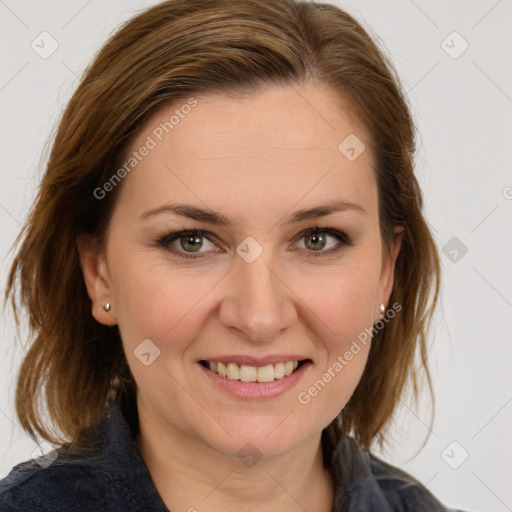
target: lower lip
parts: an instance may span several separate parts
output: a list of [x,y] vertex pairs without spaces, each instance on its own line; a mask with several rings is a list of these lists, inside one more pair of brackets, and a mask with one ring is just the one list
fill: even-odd
[[263,399],[276,397],[293,388],[300,380],[311,364],[311,361],[307,361],[300,366],[290,375],[267,383],[251,382],[248,383],[223,377],[205,367],[201,363],[197,363],[204,374],[214,384],[234,397],[246,399]]

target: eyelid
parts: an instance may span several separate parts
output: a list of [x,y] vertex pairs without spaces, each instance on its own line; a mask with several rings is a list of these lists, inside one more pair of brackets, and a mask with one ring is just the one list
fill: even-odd
[[[171,243],[185,236],[199,236],[207,239],[211,244],[219,245],[213,240],[219,240],[215,235],[205,230],[193,228],[194,229],[185,229],[169,233],[157,239],[157,243],[179,257],[187,259],[197,259],[202,257],[201,254],[207,254],[213,251],[195,252],[191,252],[181,251],[174,248],[169,248]],[[322,233],[338,240],[338,244],[330,249],[326,250],[313,251],[305,249],[298,250],[307,253],[307,256],[326,256],[337,252],[347,245],[354,245],[350,238],[346,233],[333,228],[316,226],[304,230],[298,233],[290,242],[296,243],[306,236],[310,234]]]
[[310,234],[314,234],[321,233],[334,238],[338,240],[338,242],[335,246],[326,250],[312,251],[314,250],[301,249],[299,250],[305,253],[307,257],[327,257],[338,253],[346,246],[354,245],[350,237],[346,233],[334,228],[324,227],[319,227],[318,225],[314,227],[306,229],[299,233],[292,241],[295,243],[301,240]]
[[191,236],[195,235],[203,237],[208,238],[207,236],[209,233],[201,229],[193,229],[186,229],[175,231],[170,232],[158,238],[158,243],[162,245],[166,245],[182,237],[187,235]]
[[294,237],[293,241],[299,240],[310,234],[321,233],[331,236],[338,239],[343,243],[352,245],[351,241],[347,234],[334,228],[324,227],[315,226],[315,227],[306,229],[301,232]]

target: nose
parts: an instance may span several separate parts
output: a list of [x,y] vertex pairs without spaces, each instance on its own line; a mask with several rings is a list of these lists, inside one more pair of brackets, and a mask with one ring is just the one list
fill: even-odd
[[273,339],[282,331],[293,324],[297,318],[297,314],[294,304],[293,295],[282,276],[271,267],[276,267],[268,250],[263,252],[254,262],[248,263],[241,258],[236,261],[234,270],[230,273],[230,279],[227,285],[227,293],[220,306],[220,320],[226,328],[233,331],[241,332],[252,341],[259,342],[267,342]]

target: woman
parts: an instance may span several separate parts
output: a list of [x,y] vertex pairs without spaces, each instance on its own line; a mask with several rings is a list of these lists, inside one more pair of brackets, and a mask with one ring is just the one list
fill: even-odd
[[[430,385],[425,336],[438,297],[439,256],[422,213],[422,197],[413,171],[414,127],[393,69],[360,25],[344,11],[326,4],[288,0],[168,0],[126,23],[106,44],[87,71],[62,117],[44,177],[11,270],[6,296],[14,299],[18,289],[35,337],[18,373],[16,411],[25,430],[56,445],[52,455],[17,465],[0,484],[1,510],[101,510],[416,511],[446,510],[430,492],[409,475],[370,454],[372,443],[382,444],[399,398],[423,368]],[[414,368],[414,356],[419,353],[422,368]]]

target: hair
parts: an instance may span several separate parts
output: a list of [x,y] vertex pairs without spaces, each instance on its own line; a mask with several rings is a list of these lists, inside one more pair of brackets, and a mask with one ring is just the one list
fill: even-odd
[[83,232],[91,235],[103,251],[109,223],[121,186],[116,187],[100,201],[93,192],[106,183],[125,161],[131,143],[151,114],[160,106],[210,92],[245,97],[269,86],[319,85],[333,91],[336,98],[345,98],[369,134],[378,188],[380,230],[384,248],[390,248],[394,226],[404,226],[401,250],[395,264],[395,280],[389,303],[401,305],[401,310],[383,329],[375,331],[364,373],[341,414],[324,430],[333,442],[346,435],[368,450],[374,441],[383,446],[395,408],[411,385],[417,403],[420,371],[426,376],[433,400],[432,384],[428,366],[427,332],[438,298],[440,279],[439,255],[423,214],[422,194],[414,172],[415,130],[405,96],[393,66],[362,26],[351,16],[336,6],[317,2],[289,0],[169,0],[157,4],[125,23],[97,53],[62,115],[35,202],[15,244],[17,249],[8,277],[5,300],[11,299],[18,328],[20,308],[28,311],[31,342],[17,375],[16,410],[20,423],[32,438],[39,436],[53,444],[84,444],[91,429],[101,421],[110,400],[129,408],[136,400],[136,385],[126,360],[118,328],[102,325],[93,318],[79,260],[76,237]]

